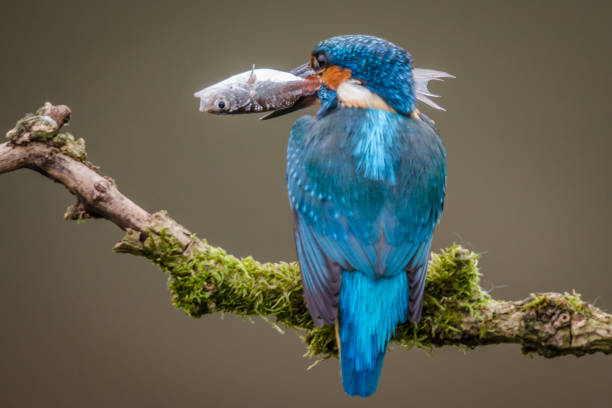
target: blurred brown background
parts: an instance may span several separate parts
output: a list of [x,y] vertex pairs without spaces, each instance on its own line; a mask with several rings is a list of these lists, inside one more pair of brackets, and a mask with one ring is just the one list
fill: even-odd
[[[272,261],[296,259],[284,179],[285,150],[290,127],[298,114],[260,123],[256,116],[218,117],[199,113],[192,92],[252,66],[289,69],[306,61],[315,42],[333,35],[357,32],[383,36],[411,50],[417,66],[447,70],[458,78],[434,86],[448,112],[425,111],[436,120],[448,153],[448,189],[445,213],[436,234],[435,249],[459,242],[482,253],[483,284],[495,297],[520,299],[535,291],[575,289],[606,310],[612,307],[609,235],[612,225],[609,159],[612,80],[610,2],[455,2],[378,0],[363,2],[155,2],[3,2],[0,11],[0,124],[6,131],[22,116],[47,100],[73,108],[71,132],[86,139],[90,159],[116,180],[122,191],[151,212],[162,208],[199,235],[237,255]],[[610,406],[612,357],[600,355],[549,360],[521,356],[517,345],[489,346],[465,354],[453,348],[437,349],[432,357],[420,350],[389,353],[378,393],[368,400],[350,399],[342,392],[336,360],[325,362],[307,373],[302,344],[292,332],[282,336],[258,318],[253,324],[229,315],[190,319],[171,305],[164,275],[146,260],[110,252],[121,231],[102,220],[79,225],[61,220],[64,210],[74,199],[61,187],[29,170],[0,176],[0,406],[5,407],[334,406],[531,407]]]

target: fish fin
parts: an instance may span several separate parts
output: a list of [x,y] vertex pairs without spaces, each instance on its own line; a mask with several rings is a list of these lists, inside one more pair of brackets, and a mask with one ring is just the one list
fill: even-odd
[[247,81],[247,83],[251,84],[255,83],[256,79],[255,68],[255,64],[253,64],[252,67],[251,73]]
[[307,107],[315,103],[317,100],[316,94],[304,96],[299,99],[294,105],[287,108],[278,109],[268,113],[258,119],[262,120],[266,120],[281,116],[290,113]]

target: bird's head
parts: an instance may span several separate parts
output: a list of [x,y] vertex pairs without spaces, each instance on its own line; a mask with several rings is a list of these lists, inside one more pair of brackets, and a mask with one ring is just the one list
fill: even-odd
[[321,41],[311,53],[310,66],[320,78],[323,85],[318,95],[322,105],[322,112],[339,104],[347,107],[384,109],[408,115],[415,107],[415,96],[412,73],[412,63],[410,54],[402,48],[384,39],[366,35],[342,35]]

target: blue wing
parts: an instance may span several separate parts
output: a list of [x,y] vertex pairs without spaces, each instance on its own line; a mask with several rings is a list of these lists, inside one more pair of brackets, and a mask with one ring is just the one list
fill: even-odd
[[410,287],[410,320],[419,320],[426,269],[433,231],[442,211],[445,183],[445,153],[436,131],[425,122],[386,112],[357,109],[339,109],[321,118],[301,117],[293,127],[288,148],[287,182],[294,219],[296,245],[302,273],[305,296],[311,315],[318,326],[333,323],[337,316],[337,308],[342,270],[358,271],[380,278],[408,272]]

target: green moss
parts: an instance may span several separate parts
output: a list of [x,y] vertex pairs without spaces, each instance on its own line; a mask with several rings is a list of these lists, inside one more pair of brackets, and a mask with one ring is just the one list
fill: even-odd
[[398,327],[396,335],[400,344],[407,347],[417,347],[429,350],[438,345],[459,342],[462,329],[464,315],[468,314],[476,318],[480,318],[479,309],[489,301],[491,297],[479,286],[480,274],[478,267],[478,254],[463,248],[458,245],[454,245],[437,253],[432,253],[427,278],[424,297],[423,315],[419,324],[406,324]]
[[[295,263],[260,263],[249,257],[239,259],[203,241],[204,249],[190,252],[189,256],[182,255],[186,248],[161,230],[150,233],[142,245],[141,251],[169,274],[169,287],[175,307],[196,318],[213,312],[226,312],[244,316],[260,316],[277,327],[298,328],[307,347],[306,355],[326,358],[337,355],[333,325],[316,329],[309,315],[303,296],[299,268]],[[448,338],[454,338],[461,329],[462,315],[467,312],[477,317],[479,307],[490,298],[479,286],[478,255],[457,245],[431,255],[424,300],[424,312],[420,325],[407,324],[397,327],[395,339],[403,346],[430,349]],[[139,243],[136,234],[128,235],[125,242],[131,247]]]
[[541,312],[548,308],[565,311],[571,314],[579,313],[587,317],[591,314],[586,304],[581,298],[581,295],[573,291],[571,294],[566,292],[561,296],[552,296],[549,294],[531,294],[528,302],[523,305],[523,309],[539,312]]
[[567,292],[564,293],[564,299],[574,312],[579,313],[587,317],[591,317],[591,313],[587,303],[582,300],[581,295],[573,290],[571,294]]
[[154,235],[146,239],[147,254],[153,255],[153,260],[170,274],[169,284],[175,306],[182,309],[190,316],[199,317],[204,314],[220,311],[229,312],[243,316],[257,315],[275,318],[290,327],[312,325],[303,300],[300,277],[295,264],[282,263],[270,264],[263,264],[248,257],[240,259],[228,254],[222,249],[205,244],[206,251],[200,251],[187,257],[182,255],[183,247],[163,233],[158,236]]
[[[397,327],[394,340],[402,346],[409,348],[416,347],[431,351],[436,346],[456,342],[458,345],[461,338],[463,317],[467,313],[479,319],[479,309],[489,301],[490,297],[479,285],[480,274],[478,268],[478,255],[458,245],[454,245],[437,253],[432,253],[425,289],[423,315],[419,324],[406,323]],[[329,326],[320,329],[311,330],[305,338],[308,349],[307,355],[311,356],[320,355],[327,357],[337,354],[337,349],[334,338],[333,327]]]
[[321,328],[314,328],[311,330],[302,338],[307,346],[307,351],[305,355],[309,357],[329,358],[338,355],[338,347],[335,339],[334,326],[332,325],[328,325]]

